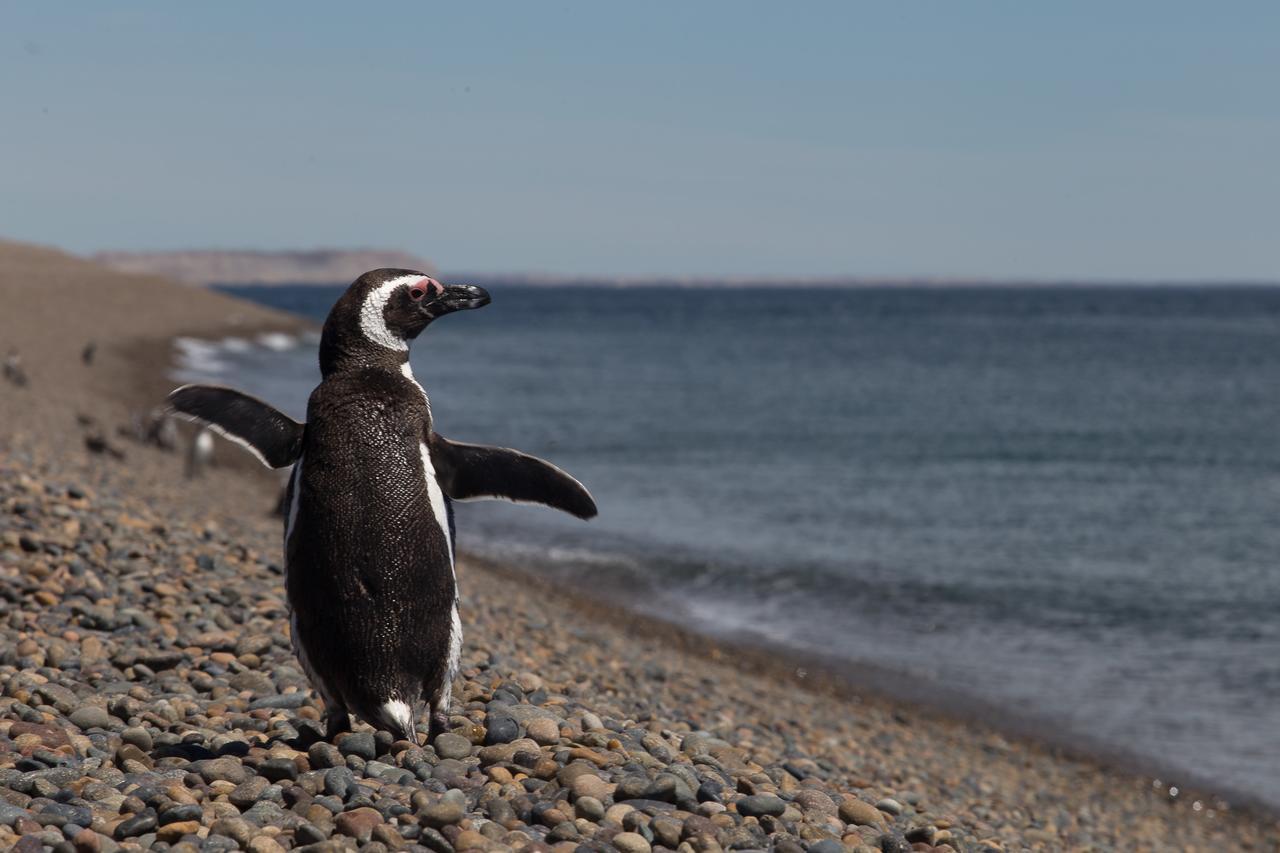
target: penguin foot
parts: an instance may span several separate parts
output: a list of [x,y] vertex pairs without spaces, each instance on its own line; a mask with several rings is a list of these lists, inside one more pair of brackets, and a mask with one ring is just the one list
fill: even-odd
[[449,722],[446,714],[442,712],[432,712],[429,719],[428,743],[432,743],[438,735],[447,731]]
[[332,741],[341,733],[352,731],[349,713],[345,709],[328,712],[325,717],[326,727],[326,739]]

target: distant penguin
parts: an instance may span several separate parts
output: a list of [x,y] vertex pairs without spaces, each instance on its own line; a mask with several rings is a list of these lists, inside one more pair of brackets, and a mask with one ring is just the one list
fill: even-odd
[[29,379],[22,363],[21,357],[16,349],[11,349],[6,356],[3,365],[3,374],[5,378],[17,387],[24,388],[29,384]]
[[151,412],[147,435],[147,443],[167,451],[173,451],[177,449],[179,440],[178,428],[174,418],[164,409],[160,409]]
[[106,455],[117,460],[123,460],[125,456],[124,452],[111,444],[104,434],[99,430],[93,430],[84,436],[85,447],[92,453],[100,455]]
[[193,436],[188,449],[185,467],[185,476],[189,479],[193,479],[202,475],[205,469],[211,465],[213,454],[213,440],[211,428],[203,427]]
[[178,428],[174,418],[167,407],[158,407],[145,414],[134,411],[128,426],[121,426],[118,430],[119,434],[139,443],[156,447],[168,451],[176,450],[179,442]]
[[328,737],[350,728],[349,712],[400,738],[416,741],[414,722],[424,705],[430,710],[429,737],[443,729],[460,656],[462,634],[454,569],[455,547],[451,500],[494,498],[545,504],[584,519],[596,516],[595,502],[580,483],[548,462],[509,449],[452,442],[433,431],[429,400],[409,369],[409,343],[433,321],[446,314],[489,304],[489,295],[478,286],[443,285],[419,271],[384,269],[365,273],[350,286],[328,315],[320,343],[321,384],[310,395],[305,426],[261,401],[227,388],[187,385],[169,395],[173,409],[240,443],[274,469],[293,465],[285,521],[286,586],[295,652],[325,703]]
[[97,342],[90,340],[82,350],[81,355],[82,363],[87,366],[92,365],[96,354]]

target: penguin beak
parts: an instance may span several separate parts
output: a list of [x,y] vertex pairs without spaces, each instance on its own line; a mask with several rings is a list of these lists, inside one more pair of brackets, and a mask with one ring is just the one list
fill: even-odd
[[480,287],[472,285],[446,285],[443,293],[435,302],[442,313],[479,308],[489,304],[491,300],[487,291]]

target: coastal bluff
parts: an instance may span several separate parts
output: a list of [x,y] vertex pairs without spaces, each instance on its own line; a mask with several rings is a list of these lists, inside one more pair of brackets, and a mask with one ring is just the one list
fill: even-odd
[[371,249],[316,249],[299,251],[214,250],[144,251],[107,251],[92,255],[91,260],[120,272],[160,276],[193,285],[230,283],[241,284],[328,284],[349,282],[368,270],[387,267],[410,269],[434,274],[436,268],[430,261],[403,251]]

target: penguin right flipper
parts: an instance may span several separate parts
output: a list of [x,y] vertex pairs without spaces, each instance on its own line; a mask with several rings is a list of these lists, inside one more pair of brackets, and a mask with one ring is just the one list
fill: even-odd
[[432,431],[428,439],[430,454],[442,491],[452,499],[498,498],[521,503],[535,503],[561,510],[582,519],[594,518],[598,512],[595,502],[584,486],[564,471],[544,460],[507,448],[468,444],[451,441]]
[[295,421],[261,400],[225,387],[206,385],[186,385],[172,392],[167,399],[170,407],[180,415],[206,424],[217,433],[245,447],[269,467],[282,468],[293,464],[301,454],[304,425]]

